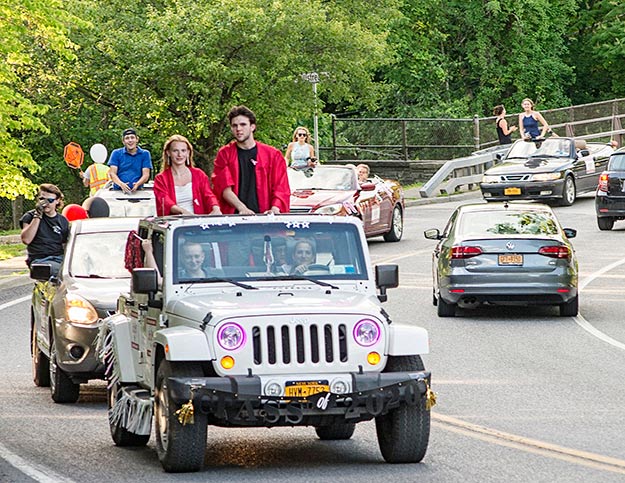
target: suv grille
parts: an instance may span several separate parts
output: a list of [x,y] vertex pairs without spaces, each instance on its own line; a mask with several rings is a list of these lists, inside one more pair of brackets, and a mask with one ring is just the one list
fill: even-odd
[[326,363],[341,362],[347,362],[348,358],[347,347],[347,331],[345,323],[334,326],[330,324],[305,326],[300,324],[293,327],[289,325],[261,327],[255,326],[252,331],[252,339],[254,364],[259,365],[265,363],[272,365],[278,364],[283,365],[326,362]]

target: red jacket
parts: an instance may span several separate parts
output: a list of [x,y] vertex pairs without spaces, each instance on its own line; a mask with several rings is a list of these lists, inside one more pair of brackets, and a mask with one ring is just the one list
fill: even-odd
[[[286,162],[280,151],[266,144],[256,142],[257,149],[256,182],[259,210],[262,214],[273,206],[279,207],[281,213],[289,213],[290,203],[290,189],[286,169]],[[220,148],[214,163],[214,168],[211,178],[215,195],[218,197],[221,209],[224,214],[231,214],[235,212],[235,208],[225,201],[222,194],[226,187],[231,187],[234,193],[238,196],[239,167],[236,143],[234,141]]]
[[[192,178],[192,190],[194,210],[194,214],[209,214],[215,205],[218,205],[218,201],[211,189],[208,177],[200,168],[190,167]],[[157,210],[157,214],[160,216],[170,215],[172,206],[176,204],[175,186],[171,167],[156,175],[154,179],[154,192]]]

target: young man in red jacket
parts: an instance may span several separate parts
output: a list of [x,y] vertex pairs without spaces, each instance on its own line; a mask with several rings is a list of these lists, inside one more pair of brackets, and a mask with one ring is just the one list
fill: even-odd
[[212,176],[213,190],[219,201],[223,214],[285,213],[289,211],[290,203],[290,189],[286,172],[286,163],[280,151],[268,145],[258,142],[253,138],[256,127],[256,116],[250,109],[244,106],[234,106],[227,115],[235,140],[219,149],[215,162]]

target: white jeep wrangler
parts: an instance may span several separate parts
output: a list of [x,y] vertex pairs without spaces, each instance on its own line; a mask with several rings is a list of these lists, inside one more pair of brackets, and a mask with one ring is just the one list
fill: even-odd
[[398,286],[398,268],[395,264],[372,267],[361,222],[354,218],[305,215],[156,217],[140,222],[139,237],[152,240],[154,268],[134,268],[130,293],[120,296],[117,313],[104,321],[99,337],[99,355],[107,369],[110,430],[115,444],[122,446],[146,445],[154,413],[157,454],[166,472],[201,470],[206,451],[207,425],[230,427],[314,426],[320,439],[350,439],[358,422],[375,419],[380,450],[386,462],[420,462],[425,455],[429,439],[430,407],[435,398],[430,389],[430,373],[425,371],[420,355],[430,351],[426,329],[395,324],[379,303],[386,300],[386,289]]

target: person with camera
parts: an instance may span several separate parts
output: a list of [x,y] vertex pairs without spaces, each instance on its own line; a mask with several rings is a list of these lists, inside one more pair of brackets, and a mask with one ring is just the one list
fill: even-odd
[[27,247],[27,257],[26,262],[29,268],[34,263],[40,263],[51,264],[51,275],[57,275],[63,260],[64,246],[69,236],[69,221],[56,210],[62,210],[64,196],[60,189],[52,184],[42,184],[39,188],[39,192],[36,199],[37,203],[35,209],[26,212],[21,218],[19,222],[22,229],[21,234],[21,240]]

